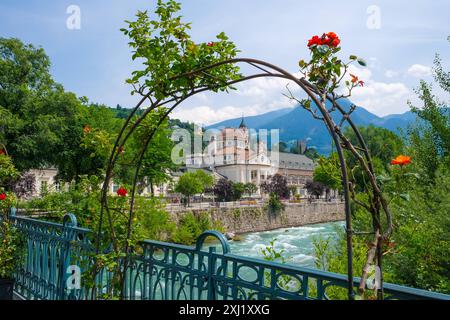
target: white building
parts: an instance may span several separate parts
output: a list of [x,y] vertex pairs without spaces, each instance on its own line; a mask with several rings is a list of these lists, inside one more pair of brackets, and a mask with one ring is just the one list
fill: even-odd
[[249,132],[243,118],[238,128],[224,128],[211,137],[205,154],[198,153],[186,156],[185,165],[189,168],[206,168],[221,175],[234,182],[253,183],[259,187],[260,184],[269,179],[276,173],[286,176],[289,185],[297,186],[299,193],[305,195],[303,188],[306,181],[312,179],[315,163],[310,159],[303,155],[280,152],[271,152],[267,150],[267,145],[262,141],[251,141]]

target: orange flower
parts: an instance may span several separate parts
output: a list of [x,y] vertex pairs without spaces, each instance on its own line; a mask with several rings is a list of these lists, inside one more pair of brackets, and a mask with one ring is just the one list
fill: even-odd
[[351,79],[352,77],[351,82],[353,83],[357,83],[359,80],[360,79],[356,76],[350,73]]
[[83,132],[85,133],[89,133],[91,129],[90,128],[88,125],[84,125],[83,128]]
[[402,155],[400,155],[391,161],[392,166],[393,165],[398,165],[402,166],[410,163],[411,161],[411,157]]

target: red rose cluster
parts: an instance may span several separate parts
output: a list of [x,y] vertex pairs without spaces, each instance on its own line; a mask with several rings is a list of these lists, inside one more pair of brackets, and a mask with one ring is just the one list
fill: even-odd
[[331,47],[336,47],[340,44],[340,40],[336,33],[332,32],[327,32],[329,33],[324,34],[320,37],[316,35],[311,38],[308,42],[308,47],[310,47],[314,45],[327,45]]
[[127,190],[125,188],[121,187],[117,190],[117,195],[121,197],[125,197],[127,194]]

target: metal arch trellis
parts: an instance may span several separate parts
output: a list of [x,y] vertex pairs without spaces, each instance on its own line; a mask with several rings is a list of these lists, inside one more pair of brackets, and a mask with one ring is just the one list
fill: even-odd
[[[320,114],[310,108],[305,108],[314,118],[323,121],[333,140],[340,164],[345,204],[345,220],[346,226],[348,295],[349,299],[354,299],[354,287],[352,239],[353,235],[359,233],[353,232],[350,203],[350,197],[359,205],[363,206],[372,214],[373,226],[373,239],[368,254],[367,262],[364,268],[359,288],[360,292],[364,292],[365,283],[367,279],[370,266],[375,259],[381,274],[382,258],[381,242],[388,237],[392,230],[392,222],[391,215],[376,178],[369,150],[361,134],[351,118],[354,107],[347,111],[339,105],[338,100],[343,97],[332,93],[323,93],[304,78],[298,78],[279,67],[265,61],[248,58],[234,58],[215,63],[195,70],[172,77],[169,81],[185,78],[191,79],[195,77],[212,77],[207,71],[226,64],[233,65],[241,63],[258,70],[258,72],[232,80],[220,83],[214,86],[210,85],[182,88],[172,92],[164,93],[165,99],[155,99],[152,90],[146,93],[139,90],[142,98],[132,110],[119,133],[110,156],[106,171],[101,197],[101,207],[96,242],[96,254],[99,254],[102,241],[102,231],[105,215],[114,234],[114,229],[111,223],[111,217],[108,205],[108,193],[114,167],[119,155],[125,144],[139,125],[151,111],[163,106],[168,108],[156,125],[150,132],[138,156],[136,168],[134,174],[128,218],[127,239],[131,237],[135,197],[139,174],[144,155],[155,133],[163,122],[176,107],[189,98],[201,92],[222,88],[228,88],[234,84],[257,78],[270,77],[282,78],[293,82],[299,86],[315,104]],[[344,149],[348,150],[355,157],[369,177],[372,194],[369,193],[370,205],[366,205],[354,198],[353,187],[350,182],[344,154]],[[346,121],[355,134],[359,145],[355,147],[342,132],[342,126]],[[148,100],[150,105],[133,123],[132,120],[140,108]],[[127,242],[123,251],[126,255],[123,264],[123,269],[126,270],[130,248]],[[376,292],[379,299],[383,299],[383,279],[380,275],[380,282]],[[342,116],[339,125],[332,119],[331,113],[337,110]],[[381,217],[381,211],[385,213],[387,224],[386,230],[382,234]],[[331,108],[327,109],[325,101],[331,102]],[[124,276],[120,283],[124,286]],[[113,246],[116,251],[122,249]]]

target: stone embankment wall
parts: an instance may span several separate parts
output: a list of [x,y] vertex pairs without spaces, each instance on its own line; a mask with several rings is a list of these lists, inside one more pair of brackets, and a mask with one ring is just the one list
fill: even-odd
[[[231,208],[213,208],[206,210],[201,210],[197,209],[189,210],[195,214],[202,212],[208,212],[213,221],[220,221],[225,228],[227,232],[239,233],[256,232],[288,227],[294,227],[311,224],[328,222],[344,220],[345,216],[344,211],[344,203],[340,202],[326,202],[308,203],[293,204],[291,203],[286,205],[284,210],[277,213],[270,213],[268,209],[263,207],[252,206],[246,207],[246,206]],[[173,212],[172,215],[176,221],[186,212]]]

